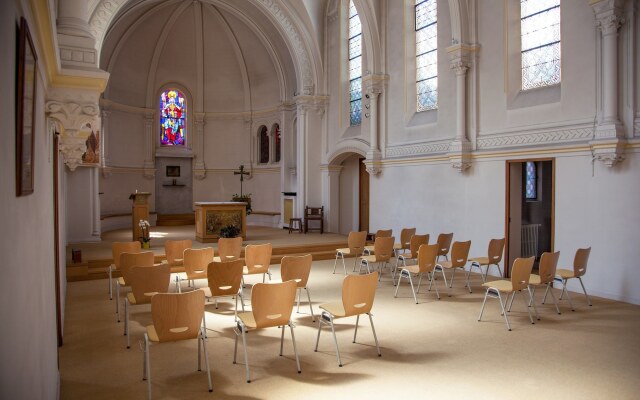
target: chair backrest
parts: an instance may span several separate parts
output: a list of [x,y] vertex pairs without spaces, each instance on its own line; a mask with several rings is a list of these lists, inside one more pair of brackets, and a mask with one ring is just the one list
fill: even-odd
[[350,250],[351,254],[358,256],[362,253],[366,244],[367,231],[361,231],[359,232],[355,231],[351,231],[348,236],[348,246]]
[[243,238],[240,236],[233,238],[220,238],[218,241],[218,252],[219,256],[222,261],[229,261],[239,259],[241,254],[242,248]]
[[418,253],[420,246],[424,244],[428,244],[429,240],[429,234],[425,234],[423,235],[413,235],[410,240],[410,244],[409,249],[411,254],[411,258],[416,258],[418,257]]
[[119,269],[126,283],[129,284],[129,273],[133,267],[153,267],[154,263],[154,253],[150,251],[144,251],[146,252],[130,253],[122,253],[120,256],[120,265]]
[[239,259],[237,260],[219,262],[215,261],[209,263],[207,269],[207,275],[208,283],[212,296],[236,295],[240,289],[242,279],[244,262],[245,261]]
[[527,258],[516,258],[514,261],[511,272],[511,279],[513,290],[521,290],[526,289],[529,283],[531,273],[535,259],[535,256]]
[[539,268],[540,284],[545,284],[553,281],[555,276],[560,253],[559,251],[554,253],[546,252],[543,253],[540,259]]
[[134,241],[130,242],[116,242],[112,243],[112,253],[113,263],[116,269],[120,269],[120,255],[125,252],[130,253],[135,253],[141,251],[141,243],[138,241]]
[[380,229],[376,231],[375,238],[382,237],[391,237],[392,235],[392,229],[390,229],[384,230]]
[[378,271],[371,272],[373,273],[362,275],[349,275],[344,278],[342,290],[342,301],[346,316],[356,315],[370,312],[372,307],[376,291],[378,280]]
[[586,248],[582,248],[577,250],[574,258],[574,265],[573,263],[575,277],[581,277],[586,273],[587,265],[591,249],[591,247]]
[[197,249],[191,248],[184,250],[183,260],[183,264],[187,277],[194,274],[206,272],[208,264],[212,262],[214,257],[214,249],[211,247],[204,247],[206,248]]
[[[271,262],[272,250],[272,245],[269,243],[265,244],[253,245],[247,245],[245,249],[245,264],[248,268],[248,272],[251,273],[257,270],[263,270],[265,266],[267,270]],[[267,272],[265,270],[260,272]]]
[[282,282],[292,280],[296,281],[298,287],[306,288],[312,263],[312,254],[308,254],[303,256],[286,256],[282,258],[280,271]]
[[467,262],[471,244],[471,240],[464,242],[454,242],[451,251],[451,256],[450,260],[452,264],[452,267],[464,267]]
[[258,283],[253,286],[251,294],[251,299],[252,311],[256,324],[256,328],[262,328],[274,326],[283,326],[289,324],[295,298],[296,290],[296,282],[292,281],[288,281],[280,283]]
[[135,266],[130,269],[127,282],[130,284],[132,293],[136,300],[136,304],[141,304],[150,303],[153,296],[158,293],[167,293],[170,285],[170,275],[171,273],[169,264],[162,264],[158,266],[146,267]]
[[395,237],[376,237],[374,244],[374,255],[376,259],[376,262],[384,262],[389,260],[394,254],[393,248],[395,241]]
[[490,264],[498,264],[502,259],[505,242],[505,237],[500,239],[491,239],[489,243],[488,250],[488,259]]
[[437,243],[439,247],[438,256],[444,256],[448,254],[451,247],[451,245],[453,237],[453,233],[442,233],[438,235]]
[[183,257],[184,250],[192,247],[192,240],[188,239],[184,240],[166,240],[164,244],[166,258],[167,262],[170,266],[174,266],[182,263],[175,260],[181,260]]
[[408,249],[410,245],[410,241],[412,236],[414,236],[416,232],[416,228],[403,228],[401,231],[400,240],[400,244],[401,244],[403,248]]
[[437,243],[429,245],[430,244],[424,244],[420,245],[417,256],[418,263],[419,269],[421,273],[434,271],[433,270],[437,262],[438,251],[438,247]]
[[174,341],[197,338],[204,314],[204,307],[205,293],[201,290],[196,290],[183,293],[160,293],[153,296],[151,302],[152,320],[160,342]]
[[310,219],[322,219],[324,212],[323,214],[324,207],[312,207],[306,206],[305,209],[305,218]]

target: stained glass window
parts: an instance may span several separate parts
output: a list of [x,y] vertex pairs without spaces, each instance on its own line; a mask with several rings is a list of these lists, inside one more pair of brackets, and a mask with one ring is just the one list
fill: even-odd
[[161,144],[168,146],[185,146],[186,124],[186,102],[184,94],[178,90],[170,89],[161,93],[160,100],[160,110],[161,114],[160,121],[161,130],[160,134],[161,138]]
[[438,102],[437,57],[437,0],[417,0],[415,7],[416,52],[416,85],[417,99],[416,108],[418,112],[437,108]]
[[537,168],[535,162],[526,162],[525,177],[525,198],[528,200],[537,200]]
[[350,109],[350,125],[360,125],[362,117],[362,45],[361,22],[354,4],[352,0],[350,0],[349,5],[348,46],[349,89]]
[[561,61],[560,18],[560,0],[521,0],[521,50],[522,72],[522,89],[526,90],[561,83]]
[[273,137],[274,135],[275,155],[275,162],[279,162],[281,157],[281,133],[278,124],[274,124],[274,132]]
[[266,126],[260,126],[259,137],[259,152],[260,150],[259,159],[259,163],[269,163],[269,140],[268,131]]

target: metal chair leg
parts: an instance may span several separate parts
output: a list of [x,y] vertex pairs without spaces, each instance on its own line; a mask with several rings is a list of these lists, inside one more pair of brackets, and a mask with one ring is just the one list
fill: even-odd
[[381,357],[381,352],[379,346],[379,345],[372,318],[372,314],[371,313],[367,313],[367,314],[369,317],[372,330],[378,353],[378,356]]
[[211,377],[209,360],[208,357],[208,353],[206,345],[206,340],[203,334],[205,330],[201,330],[199,341],[200,339],[202,342],[202,346],[204,351],[205,359],[205,363],[207,371],[208,379],[208,384],[209,392],[212,392],[213,390]]
[[312,321],[315,322],[315,316],[313,312],[312,303],[310,297],[310,295],[308,287],[303,288],[306,290],[309,304],[310,310],[312,317]]
[[359,319],[359,315],[357,315],[355,327],[354,335],[352,343],[356,343],[357,331],[358,331]]
[[585,295],[589,306],[592,306],[589,295],[588,295],[585,287],[581,278],[582,277],[578,277],[580,283],[582,287],[583,291]]
[[290,321],[289,325],[292,338],[293,345],[297,368],[298,373],[301,373],[301,369],[299,359],[294,332],[292,323]]

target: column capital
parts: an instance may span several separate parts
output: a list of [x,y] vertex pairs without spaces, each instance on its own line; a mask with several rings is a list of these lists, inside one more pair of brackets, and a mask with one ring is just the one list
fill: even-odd
[[322,114],[323,114],[325,110],[329,100],[329,96],[315,96],[299,95],[294,98],[296,107],[298,113],[305,113],[310,110],[314,110]]
[[384,93],[386,87],[389,79],[389,75],[385,74],[368,74],[362,77],[362,82],[364,89],[365,93],[376,96],[380,94]]
[[624,14],[624,0],[595,0],[590,3],[595,14],[596,22],[596,26],[601,30],[603,35],[606,36],[614,34],[617,34],[618,29],[625,23]]

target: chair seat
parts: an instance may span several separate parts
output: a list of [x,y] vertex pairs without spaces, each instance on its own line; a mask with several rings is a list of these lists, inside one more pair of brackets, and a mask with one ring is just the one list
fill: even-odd
[[398,255],[398,259],[401,260],[408,260],[417,259],[417,255],[415,256],[414,256],[410,253],[404,253],[406,254],[402,254]]
[[507,293],[513,292],[513,287],[511,282],[509,281],[503,280],[499,280],[497,281],[487,282],[482,284],[483,287],[496,289],[497,290],[501,292],[509,292]]
[[474,257],[476,258],[471,258],[467,261],[472,262],[474,262],[480,265],[487,265],[489,264],[489,260],[488,257]]
[[421,273],[419,265],[410,265],[401,269],[406,270],[413,274],[417,274]]
[[149,339],[154,342],[159,342],[159,338],[154,325],[150,325],[146,327],[146,328]]
[[247,265],[243,266],[243,273],[244,275],[253,274],[261,274],[266,273],[268,269],[264,266],[257,264],[253,266],[254,270],[255,271],[249,272],[248,267]]
[[540,285],[541,283],[541,279],[539,275],[535,274],[531,274],[530,276],[529,283],[531,285]]
[[336,318],[346,317],[346,312],[345,310],[342,302],[333,302],[331,303],[326,303],[319,305],[320,308],[328,312]]
[[336,249],[337,254],[338,253],[341,253],[343,255],[351,255],[351,251],[350,248],[338,248],[340,249]]
[[248,329],[256,329],[257,325],[254,316],[252,312],[241,312],[237,314],[237,316]]
[[118,284],[122,287],[124,287],[128,286],[123,277],[119,277],[117,280]]
[[156,294],[159,292],[153,292],[145,293],[145,295],[143,299],[139,299],[135,298],[134,294],[130,292],[131,293],[127,293],[127,298],[130,304],[134,305],[143,304],[150,304],[152,296]]
[[566,279],[574,278],[575,276],[575,274],[573,270],[563,269],[557,269],[556,271],[556,275],[560,276],[561,278]]
[[442,268],[449,268],[447,269],[453,268],[452,263],[451,261],[443,261],[438,263]]

